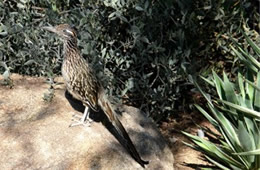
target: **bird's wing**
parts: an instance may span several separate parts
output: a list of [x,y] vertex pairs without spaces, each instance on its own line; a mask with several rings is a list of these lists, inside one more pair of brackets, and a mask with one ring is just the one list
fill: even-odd
[[75,76],[73,81],[73,85],[71,85],[71,93],[77,98],[83,102],[83,104],[88,105],[92,110],[97,111],[99,110],[98,103],[98,96],[99,84],[94,74],[89,72],[90,71],[83,71],[78,70],[77,76]]

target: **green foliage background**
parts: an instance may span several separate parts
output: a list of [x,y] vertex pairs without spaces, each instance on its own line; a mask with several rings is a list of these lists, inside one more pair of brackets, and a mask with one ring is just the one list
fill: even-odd
[[180,109],[183,103],[188,96],[191,86],[187,78],[189,74],[193,75],[201,73],[207,74],[212,67],[220,68],[232,66],[235,60],[228,52],[228,35],[235,35],[239,38],[239,29],[243,27],[259,29],[259,11],[257,1],[233,0],[151,0],[59,0],[1,0],[0,5],[0,57],[1,65],[0,72],[6,76],[10,72],[28,75],[52,77],[59,74],[62,61],[62,44],[57,37],[41,29],[42,26],[66,23],[73,25],[78,30],[79,38],[78,44],[84,57],[89,58],[99,72],[105,75],[104,82],[111,95],[116,96],[140,108],[151,115],[157,122]]

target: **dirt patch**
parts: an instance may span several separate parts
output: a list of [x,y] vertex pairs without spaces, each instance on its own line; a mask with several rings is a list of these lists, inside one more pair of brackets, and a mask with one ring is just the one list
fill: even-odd
[[202,157],[204,156],[199,152],[185,145],[183,142],[192,143],[180,132],[183,131],[188,132],[193,134],[197,134],[198,130],[198,128],[195,124],[202,126],[207,127],[211,129],[215,129],[214,128],[199,112],[195,111],[191,113],[178,113],[179,117],[171,118],[168,120],[162,123],[159,127],[161,132],[165,138],[168,142],[170,148],[173,154],[175,159],[174,166],[175,170],[184,170],[201,169],[198,167],[206,167],[212,165]]

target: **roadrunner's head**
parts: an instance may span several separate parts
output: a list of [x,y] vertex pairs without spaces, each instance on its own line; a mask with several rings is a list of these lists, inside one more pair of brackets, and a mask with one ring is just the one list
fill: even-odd
[[76,39],[77,37],[76,32],[70,25],[66,24],[61,24],[54,27],[50,26],[48,26],[42,28],[51,32],[53,32],[57,34],[65,40],[67,40]]

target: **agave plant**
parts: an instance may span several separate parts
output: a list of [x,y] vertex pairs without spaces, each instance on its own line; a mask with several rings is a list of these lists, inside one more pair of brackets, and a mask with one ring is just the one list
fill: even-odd
[[212,79],[201,78],[214,87],[218,97],[212,97],[208,94],[204,92],[198,84],[194,82],[198,89],[207,101],[207,109],[203,109],[200,105],[195,104],[195,106],[208,120],[215,128],[218,132],[218,134],[211,132],[211,136],[215,137],[218,142],[211,142],[210,140],[184,132],[183,133],[191,139],[194,144],[184,143],[189,146],[203,153],[208,160],[221,169],[260,169],[260,64],[257,60],[260,56],[260,48],[244,33],[243,33],[246,40],[253,50],[254,52],[254,56],[245,50],[239,44],[234,41],[235,46],[231,46],[233,53],[243,62],[246,67],[246,71],[238,73],[237,78],[235,82],[229,80],[228,76],[223,72],[223,78],[221,78],[213,71]]

